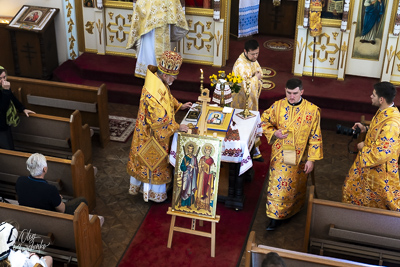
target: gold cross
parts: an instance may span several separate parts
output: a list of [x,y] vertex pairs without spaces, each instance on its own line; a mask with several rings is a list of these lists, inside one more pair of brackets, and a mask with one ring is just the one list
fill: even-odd
[[160,101],[168,102],[166,100],[165,94],[166,96],[166,92],[161,90],[160,88],[158,91],[158,92],[160,95],[161,96]]

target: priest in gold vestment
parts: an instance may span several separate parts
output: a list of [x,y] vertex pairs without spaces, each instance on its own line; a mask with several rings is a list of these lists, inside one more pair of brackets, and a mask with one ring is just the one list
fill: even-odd
[[[232,70],[235,75],[240,75],[243,80],[240,91],[232,94],[232,98],[233,98],[231,106],[234,108],[243,109],[245,108],[246,100],[245,90],[247,90],[246,83],[248,80],[250,83],[250,92],[248,102],[248,106],[249,110],[258,111],[259,97],[261,92],[262,86],[262,70],[257,60],[259,53],[259,43],[253,39],[246,42],[245,45],[244,51],[239,57],[236,61],[234,65]],[[255,142],[255,150],[252,154],[253,159],[263,161],[261,157],[262,156],[259,150],[260,140],[258,137]]]
[[167,199],[167,184],[171,182],[171,168],[166,158],[152,171],[139,156],[140,151],[152,135],[165,152],[169,152],[170,137],[178,130],[187,132],[188,128],[186,125],[179,125],[175,120],[175,114],[179,109],[183,110],[191,107],[192,103],[188,102],[182,105],[171,94],[169,87],[177,77],[182,61],[181,57],[177,52],[165,51],[162,56],[158,68],[155,66],[149,66],[142,91],[139,108],[127,166],[127,171],[130,176],[130,184],[129,193],[135,195],[143,191],[143,197],[145,201],[151,200],[157,202],[161,202]]
[[291,217],[299,211],[305,202],[306,196],[308,174],[313,170],[315,160],[323,159],[322,138],[320,126],[320,109],[315,105],[301,97],[304,91],[302,87],[302,82],[298,79],[289,79],[286,84],[286,98],[277,101],[268,109],[262,115],[262,125],[263,131],[268,141],[272,146],[266,209],[267,217],[272,218],[266,230],[274,230],[282,220]]
[[360,123],[356,123],[353,128],[359,127],[362,132],[366,132],[366,137],[364,142],[357,144],[358,152],[356,159],[351,167],[344,183],[342,201],[362,206],[378,208],[390,210],[400,211],[400,187],[398,163],[400,148],[400,114],[398,108],[394,106],[394,100],[396,93],[396,89],[390,82],[382,82],[374,85],[374,89],[371,97],[372,105],[379,107],[369,126],[365,126]]
[[182,6],[180,0],[171,0],[167,1],[163,0],[137,0],[134,6],[131,27],[126,48],[135,48],[137,59],[135,70],[135,76],[143,78],[146,76],[148,65],[157,65],[162,54],[165,51],[171,50],[171,42],[176,42],[183,38],[189,30],[184,11]]

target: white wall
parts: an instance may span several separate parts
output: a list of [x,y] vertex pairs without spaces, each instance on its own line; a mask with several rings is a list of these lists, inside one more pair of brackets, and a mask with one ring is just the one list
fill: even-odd
[[57,42],[58,56],[59,64],[60,64],[67,60],[67,54],[68,52],[66,36],[66,30],[64,22],[64,17],[63,0],[0,0],[0,16],[5,16],[14,17],[23,5],[39,6],[57,8],[59,9],[59,13],[55,16],[55,26]]

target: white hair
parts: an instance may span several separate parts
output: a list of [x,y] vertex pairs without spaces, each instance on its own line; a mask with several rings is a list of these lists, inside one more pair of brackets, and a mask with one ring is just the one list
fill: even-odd
[[42,154],[36,153],[30,156],[26,162],[27,166],[27,169],[33,177],[41,175],[43,172],[43,168],[48,166],[47,165],[46,159]]

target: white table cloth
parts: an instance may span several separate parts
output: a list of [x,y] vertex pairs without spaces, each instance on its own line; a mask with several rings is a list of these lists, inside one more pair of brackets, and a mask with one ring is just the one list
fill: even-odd
[[[230,127],[239,131],[240,140],[227,140],[227,138],[224,139],[222,147],[222,152],[221,161],[226,162],[235,163],[239,163],[241,164],[239,172],[239,175],[241,175],[251,168],[253,164],[250,154],[250,151],[253,146],[257,136],[261,136],[262,132],[260,114],[258,111],[249,111],[257,116],[244,120],[237,116],[236,113],[240,113],[243,109],[235,109],[232,119]],[[169,156],[169,163],[175,167],[176,159],[176,154],[178,133],[174,133],[173,139]],[[183,120],[181,124],[186,124],[190,123],[189,121]],[[232,127],[232,121],[236,122],[236,125]]]

